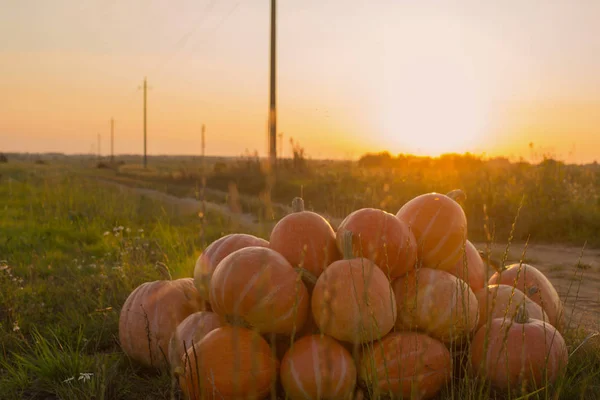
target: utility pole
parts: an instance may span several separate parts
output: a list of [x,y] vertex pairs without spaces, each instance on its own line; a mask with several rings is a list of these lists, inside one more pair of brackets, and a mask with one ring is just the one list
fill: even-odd
[[271,20],[270,43],[270,95],[269,118],[269,153],[271,168],[275,167],[276,160],[277,156],[276,151],[277,120],[276,115],[276,0],[271,0]]
[[111,164],[114,163],[114,119],[111,118],[111,154],[110,161],[111,159]]
[[278,134],[279,144],[279,157],[282,161],[283,159],[283,132],[281,132]]
[[97,148],[98,152],[97,158],[98,156],[98,161],[102,160],[101,159],[101,135],[99,133],[97,134],[98,150]]
[[202,124],[201,135],[201,169],[202,167],[201,184],[202,184],[200,193],[201,207],[201,215],[202,213],[201,222],[201,240],[203,248],[206,248],[205,235],[206,208],[205,194],[206,180],[206,174],[205,149],[205,126],[206,125]]
[[143,120],[144,140],[144,168],[147,168],[147,81],[145,76],[143,86]]

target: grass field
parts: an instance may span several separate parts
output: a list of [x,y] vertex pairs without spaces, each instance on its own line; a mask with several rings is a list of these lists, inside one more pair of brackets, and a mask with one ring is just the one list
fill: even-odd
[[[519,164],[500,167],[466,158],[452,161],[452,167],[443,168],[432,162],[396,160],[397,166],[369,166],[346,163],[326,163],[301,171],[289,170],[270,179],[258,163],[244,159],[216,167],[219,161],[212,162],[210,171],[200,172],[198,161],[163,161],[148,173],[136,168],[96,169],[91,161],[49,161],[43,164],[14,160],[0,167],[0,399],[166,399],[180,396],[169,375],[142,369],[123,356],[118,344],[118,317],[121,306],[130,292],[142,282],[165,278],[157,263],[166,264],[173,278],[191,276],[195,261],[204,246],[224,234],[252,228],[235,222],[235,213],[246,213],[255,224],[252,232],[266,238],[273,221],[286,213],[288,200],[302,193],[309,207],[337,219],[360,207],[380,207],[395,213],[401,204],[419,193],[464,188],[469,196],[465,208],[471,225],[469,234],[480,242],[506,243],[519,210],[514,237],[515,244],[531,238],[532,242],[600,247],[600,172],[596,166],[576,167],[547,162],[538,166]],[[600,341],[596,338],[584,339],[600,325],[598,313],[588,313],[584,327],[576,317],[565,334],[572,356],[567,373],[555,386],[523,398],[564,399],[600,399]],[[571,251],[572,262],[555,266],[570,283],[567,295],[576,308],[581,282],[600,273],[596,258],[582,265],[577,251]],[[147,188],[179,197],[198,197],[202,175],[207,178],[206,200],[225,208],[209,208],[201,217],[196,206],[185,207],[171,198],[145,195],[125,187]],[[460,378],[442,393],[441,399],[504,398],[502,394],[486,393],[482,398],[470,378]],[[537,255],[529,254],[533,264]]]

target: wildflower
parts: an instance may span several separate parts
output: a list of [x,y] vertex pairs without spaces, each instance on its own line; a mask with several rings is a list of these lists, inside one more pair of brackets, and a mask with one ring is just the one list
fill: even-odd
[[143,233],[144,231],[144,229],[140,228],[139,230],[138,228],[138,233]]
[[71,378],[68,378],[64,380],[63,379],[63,383],[67,383],[75,379],[74,377],[69,377]]
[[19,327],[17,322],[15,321],[13,324],[13,332],[17,332],[20,331],[20,327]]
[[110,233],[107,231],[106,230],[103,234],[103,236],[108,236]]
[[128,227],[124,230],[128,233],[132,232],[130,231],[132,230]]
[[78,380],[83,380],[85,382],[92,379],[90,378],[93,377],[93,373],[80,373]]

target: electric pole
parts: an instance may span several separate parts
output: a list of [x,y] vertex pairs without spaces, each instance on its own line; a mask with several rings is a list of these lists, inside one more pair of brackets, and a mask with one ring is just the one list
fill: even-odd
[[111,119],[111,158],[110,156],[111,164],[115,163],[114,162],[114,119]]
[[98,161],[102,160],[101,159],[101,136],[98,132],[97,136],[98,148]]
[[269,118],[269,154],[271,167],[274,168],[277,156],[276,151],[277,122],[276,113],[276,0],[271,0],[271,19],[270,42],[270,95]]
[[279,144],[279,157],[282,161],[283,159],[283,132],[281,132],[278,134]]
[[147,81],[145,76],[143,86],[143,121],[144,141],[144,168],[147,168]]

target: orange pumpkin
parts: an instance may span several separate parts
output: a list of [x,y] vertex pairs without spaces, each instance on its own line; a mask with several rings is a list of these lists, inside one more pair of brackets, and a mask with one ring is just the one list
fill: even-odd
[[467,282],[473,291],[477,291],[484,288],[486,281],[486,272],[483,260],[479,252],[471,242],[467,239],[465,248],[457,262],[450,268],[446,270],[455,276]]
[[231,326],[223,326],[212,331],[190,348],[184,356],[184,373],[179,376],[180,387],[188,399],[192,400],[227,399],[261,399],[266,397],[274,386],[277,378],[279,361],[273,357],[271,349],[265,340],[256,332],[244,328]]
[[340,344],[332,338],[322,335],[306,336],[295,342],[293,346],[285,355],[281,363],[280,375],[282,384],[287,395],[291,400],[310,399],[350,399],[356,386],[356,366],[350,353]]
[[246,247],[232,253],[221,261],[215,270],[211,280],[210,295],[210,301],[213,311],[220,315],[230,322],[240,322],[253,327],[262,333],[291,334],[300,330],[307,319],[309,300],[309,294],[299,275],[284,257],[270,248],[262,247]]
[[280,253],[295,267],[304,268],[315,281],[325,268],[334,261],[340,259],[341,255],[337,249],[335,233],[328,221],[318,214],[313,212],[304,210],[304,204],[302,198],[295,198],[293,202],[293,213],[287,215],[277,222],[270,235],[270,248]]
[[200,297],[194,285],[192,278],[184,278],[171,281],[165,280],[144,283],[136,288],[127,298],[120,312],[119,325],[119,336],[121,348],[132,359],[148,367],[161,367],[169,365],[169,341],[179,324],[191,314],[205,309],[205,303]]
[[383,270],[390,280],[403,275],[414,268],[417,256],[417,251],[415,237],[409,230],[407,225],[392,214],[379,209],[369,208],[363,208],[348,215],[340,224],[337,231],[337,240],[339,249],[342,250],[342,240],[345,232],[350,231],[353,235],[353,257],[363,257],[369,259]]
[[213,273],[220,261],[233,252],[242,248],[253,246],[264,247],[269,247],[269,242],[261,238],[248,234],[236,233],[224,236],[211,243],[202,253],[198,258],[196,262],[193,275],[194,277],[194,283],[200,295],[204,300],[208,301],[209,297],[210,281]]
[[489,285],[475,293],[479,306],[479,320],[477,328],[484,326],[488,320],[492,320],[496,318],[504,318],[513,319],[521,304],[524,304],[531,319],[537,319],[548,322],[548,317],[541,307],[530,299],[520,290],[507,285]]
[[423,267],[446,269],[451,268],[459,260],[467,238],[467,220],[464,211],[457,202],[445,195],[437,193],[427,193],[414,198],[402,206],[396,215],[399,219],[408,225],[416,239],[419,259]]
[[207,334],[213,330],[222,326],[223,324],[220,317],[215,313],[208,311],[201,311],[190,315],[178,325],[169,342],[169,357],[172,370],[180,367],[185,353],[193,344],[199,341]]
[[415,332],[393,332],[375,343],[362,354],[359,365],[359,379],[374,392],[372,398],[379,398],[389,394],[391,398],[428,399],[437,395],[451,377],[451,360],[450,353],[444,344],[424,334]]
[[542,321],[529,318],[526,308],[523,304],[514,319],[510,321],[500,318],[492,320],[488,327],[483,327],[478,330],[471,345],[471,362],[474,372],[490,381],[493,386],[505,390],[511,391],[523,388],[535,389],[554,382],[566,366],[568,361],[568,354],[565,342],[560,333],[551,325]]
[[564,325],[564,310],[562,302],[556,290],[552,284],[544,274],[536,268],[530,265],[517,263],[508,266],[503,270],[492,275],[489,280],[489,284],[504,284],[516,287],[520,290],[541,307],[547,314],[549,323],[560,330]]
[[346,232],[344,243],[344,254],[346,259],[336,261],[326,268],[318,279],[313,291],[311,303],[312,312],[316,323],[322,333],[339,340],[351,343],[363,343],[375,340],[385,335],[393,328],[396,317],[396,304],[394,300],[394,294],[387,278],[381,269],[371,261],[365,258],[352,258],[352,232]]
[[457,341],[465,337],[473,331],[477,325],[478,317],[478,302],[475,295],[467,283],[445,271],[426,268],[420,268],[394,281],[392,285],[396,297],[398,309],[398,318],[395,325],[399,330],[416,329],[424,331],[433,337],[445,342]]

